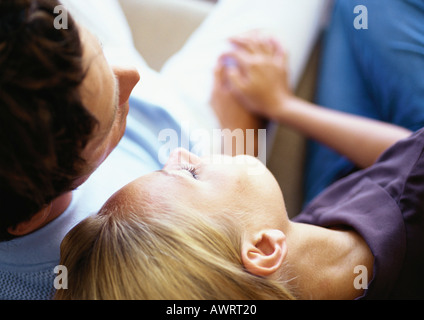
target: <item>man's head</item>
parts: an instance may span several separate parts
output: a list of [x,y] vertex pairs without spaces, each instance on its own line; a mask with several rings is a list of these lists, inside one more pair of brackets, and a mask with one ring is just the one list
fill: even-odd
[[90,33],[76,24],[69,15],[67,29],[55,29],[54,24],[54,9],[59,3],[55,0],[0,0],[0,206],[0,240],[11,239],[9,228],[29,219],[53,200],[83,183],[117,145],[125,129],[125,120],[128,109],[128,97],[138,78],[138,72],[129,70],[112,69],[105,60],[99,43]]

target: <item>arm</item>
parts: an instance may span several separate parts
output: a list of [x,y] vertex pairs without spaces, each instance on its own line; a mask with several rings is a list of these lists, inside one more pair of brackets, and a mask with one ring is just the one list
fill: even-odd
[[[222,129],[229,129],[228,135],[234,134],[237,137],[235,142],[230,135],[227,139],[223,138],[222,144],[231,142],[231,150],[228,148],[223,148],[222,152],[232,156],[243,154],[254,156],[258,155],[259,140],[258,135],[260,129],[266,128],[266,120],[249,111],[233,96],[230,89],[227,84],[227,80],[225,74],[225,67],[222,63],[218,63],[215,69],[214,76],[214,83],[210,100],[210,104],[220,122]],[[247,130],[253,131],[253,136],[248,137]],[[237,131],[243,133],[237,135]]]
[[324,108],[295,97],[288,85],[287,58],[284,52],[278,43],[271,39],[261,39],[254,37],[232,39],[235,49],[222,57],[223,60],[233,59],[236,65],[227,68],[227,77],[235,97],[250,111],[291,127],[309,138],[319,141],[347,157],[358,166],[364,168],[373,164],[383,151],[401,139],[408,137],[411,133],[409,130],[387,123]]
[[318,141],[324,144],[347,157],[360,168],[371,166],[384,151],[398,141],[409,136],[411,132],[403,128],[390,124],[362,117],[336,111],[317,106],[295,97],[291,97],[284,101],[284,105],[279,106],[278,111],[274,116],[276,120],[289,126],[297,130],[306,136]]

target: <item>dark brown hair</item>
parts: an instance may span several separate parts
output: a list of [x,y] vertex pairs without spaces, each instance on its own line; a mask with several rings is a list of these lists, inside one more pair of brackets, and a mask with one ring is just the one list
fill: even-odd
[[27,220],[54,199],[64,193],[71,190],[73,181],[78,177],[85,163],[81,156],[82,151],[90,138],[97,121],[82,104],[80,93],[80,87],[85,75],[82,57],[83,51],[77,24],[68,16],[68,29],[55,29],[54,24],[55,17],[54,8],[61,3],[54,0],[0,0],[0,241],[7,240],[12,238],[6,229]]

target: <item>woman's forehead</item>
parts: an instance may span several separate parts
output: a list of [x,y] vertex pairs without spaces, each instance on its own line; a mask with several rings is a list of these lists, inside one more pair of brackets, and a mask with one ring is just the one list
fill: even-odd
[[117,204],[117,203],[128,204],[132,204],[140,202],[149,201],[155,198],[158,193],[162,194],[163,187],[165,182],[162,176],[159,172],[154,172],[149,174],[142,176],[134,180],[127,184],[112,195],[107,202]]

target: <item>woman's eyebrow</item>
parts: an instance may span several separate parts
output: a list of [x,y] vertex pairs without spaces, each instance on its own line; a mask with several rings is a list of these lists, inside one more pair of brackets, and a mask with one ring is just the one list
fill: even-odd
[[168,172],[168,171],[161,169],[163,170],[158,170],[155,172],[166,175],[167,176],[171,176],[173,175]]
[[168,176],[166,177],[170,177],[178,179],[184,179],[184,177],[179,174],[177,174],[174,172],[170,172],[166,170],[162,170],[164,169],[160,170],[159,170],[155,172]]

